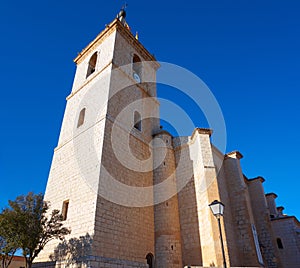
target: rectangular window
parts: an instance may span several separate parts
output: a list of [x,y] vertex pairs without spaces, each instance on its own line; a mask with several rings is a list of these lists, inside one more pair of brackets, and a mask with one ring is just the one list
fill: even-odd
[[69,200],[67,200],[63,202],[62,212],[63,220],[66,220],[67,218],[68,211],[69,205]]

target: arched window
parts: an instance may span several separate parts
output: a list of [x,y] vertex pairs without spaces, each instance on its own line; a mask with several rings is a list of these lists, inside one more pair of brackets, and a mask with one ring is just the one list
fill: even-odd
[[277,238],[277,245],[279,249],[283,249],[283,247],[282,240],[279,238]]
[[154,268],[154,258],[153,254],[149,253],[148,253],[146,257],[148,267],[150,268]]
[[90,59],[88,64],[88,68],[86,78],[91,75],[91,74],[95,72],[96,68],[97,58],[97,52],[95,52]]
[[85,117],[85,114],[86,108],[83,108],[80,112],[77,125],[77,128],[81,126],[82,125],[83,125]]
[[134,114],[134,128],[138,129],[137,130],[141,131],[141,126],[142,128],[141,123],[141,116],[139,112],[135,111]]
[[135,80],[139,83],[141,82],[142,76],[142,63],[140,57],[135,54],[134,53],[133,60],[133,64],[132,69],[133,67],[133,76]]

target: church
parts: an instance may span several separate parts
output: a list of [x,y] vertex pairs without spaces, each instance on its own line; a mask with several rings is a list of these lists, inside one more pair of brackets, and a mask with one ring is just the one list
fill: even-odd
[[[74,60],[77,67],[71,93],[68,97],[58,143],[55,149],[45,194],[45,201],[49,201],[52,209],[59,209],[63,216],[65,226],[71,230],[65,241],[51,240],[35,260],[35,267],[144,268],[221,267],[248,267],[293,268],[300,267],[300,224],[296,217],[285,215],[282,207],[276,207],[276,193],[264,193],[264,177],[249,178],[244,175],[240,164],[242,153],[235,151],[224,154],[211,143],[212,129],[196,128],[188,137],[174,137],[160,126],[158,101],[156,91],[156,74],[161,65],[131,32],[126,21],[126,12],[122,9],[118,15]],[[222,211],[214,215],[211,209],[214,204],[221,205]]]

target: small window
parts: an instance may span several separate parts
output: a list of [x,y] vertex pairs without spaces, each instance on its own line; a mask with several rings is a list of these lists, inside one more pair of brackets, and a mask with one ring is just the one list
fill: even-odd
[[62,212],[63,220],[65,221],[67,218],[68,211],[69,205],[69,200],[67,200],[63,202]]
[[81,126],[82,125],[83,125],[85,117],[85,114],[86,108],[83,108],[80,112],[78,120],[77,128]]
[[283,249],[283,247],[282,240],[279,238],[277,238],[277,245],[279,249]]
[[146,257],[148,267],[150,268],[154,268],[154,258],[153,254],[149,253],[148,253]]
[[135,54],[134,53],[133,60],[133,65],[132,70],[133,68],[133,73],[134,79],[135,79],[139,82],[141,82],[142,74],[142,63],[140,57]]
[[95,52],[90,59],[88,64],[88,68],[86,78],[91,75],[91,74],[95,72],[96,68],[97,58],[97,52]]
[[136,110],[134,113],[134,128],[135,128],[140,131],[141,131],[141,116]]

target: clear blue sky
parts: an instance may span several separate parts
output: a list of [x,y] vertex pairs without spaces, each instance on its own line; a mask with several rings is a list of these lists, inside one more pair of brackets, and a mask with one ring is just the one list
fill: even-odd
[[[170,62],[185,67],[200,77],[210,88],[221,106],[227,126],[227,152],[238,149],[244,156],[241,162],[245,173],[249,178],[260,175],[266,178],[264,185],[267,192],[274,192],[278,194],[277,204],[286,207],[285,213],[297,215],[300,219],[299,199],[300,177],[298,172],[300,144],[299,140],[300,122],[299,118],[300,78],[300,1],[280,1],[274,0],[254,1],[228,0],[156,1],[128,1],[127,20],[133,31],[139,31],[140,40],[150,52],[155,54],[157,60]],[[1,62],[0,66],[1,82],[1,125],[0,176],[1,180],[0,195],[0,207],[6,206],[7,200],[29,191],[44,192],[53,152],[57,142],[65,105],[65,98],[70,92],[75,69],[73,59],[116,15],[123,3],[122,1],[69,1],[33,1],[4,1],[0,3]]]

